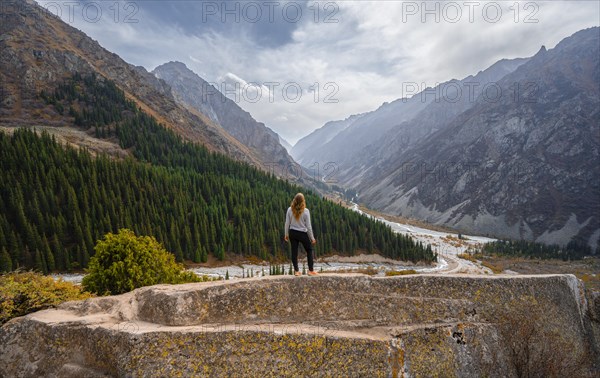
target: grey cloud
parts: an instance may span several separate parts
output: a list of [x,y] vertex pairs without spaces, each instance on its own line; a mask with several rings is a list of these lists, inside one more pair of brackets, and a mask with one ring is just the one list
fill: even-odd
[[185,34],[198,36],[208,32],[216,32],[233,38],[243,35],[249,36],[257,45],[269,48],[276,48],[292,41],[292,34],[299,24],[296,20],[300,21],[302,15],[306,16],[308,12],[306,0],[298,1],[245,1],[237,0],[217,1],[213,0],[179,1],[167,1],[143,0],[138,2],[141,11],[144,15],[166,25],[170,25],[179,29]]
[[[262,22],[247,22],[241,14],[239,22],[221,22],[220,14],[202,16],[208,10],[206,1],[138,1],[132,3],[137,4],[136,23],[123,22],[125,1],[119,2],[121,8],[120,21],[115,23],[109,8],[114,2],[102,2],[105,17],[93,24],[79,16],[71,23],[132,64],[144,66],[149,70],[167,61],[181,60],[206,80],[213,82],[232,74],[246,82],[296,83],[304,89],[303,98],[295,103],[285,101],[280,94],[275,96],[274,101],[240,102],[241,106],[292,143],[329,120],[345,118],[349,115],[376,109],[381,103],[402,97],[402,85],[408,82],[425,83],[428,87],[453,78],[460,79],[485,68],[499,59],[532,56],[543,44],[550,49],[563,38],[581,29],[599,25],[600,11],[597,2],[570,1],[520,2],[519,20],[515,21],[509,8],[514,2],[497,2],[504,8],[504,18],[492,23],[477,16],[473,23],[464,18],[456,23],[444,21],[423,23],[418,15],[402,21],[402,2],[331,2],[336,7],[331,18],[339,22],[325,23],[324,1],[320,1],[319,23],[314,20],[315,1],[295,1],[302,9],[303,17],[296,22],[287,22],[279,12],[273,22],[263,17]],[[337,103],[314,102],[308,88],[318,82],[323,95],[323,87],[328,81],[338,84]],[[525,3],[533,3],[537,5],[536,23],[523,23]],[[217,9],[223,1],[216,1]]]

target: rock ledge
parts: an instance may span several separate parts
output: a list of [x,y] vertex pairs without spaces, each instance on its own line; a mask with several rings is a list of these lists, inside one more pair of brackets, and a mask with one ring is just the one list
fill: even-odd
[[[139,289],[127,294],[66,303],[55,309],[41,311],[9,322],[0,329],[0,377],[55,376],[60,377],[93,376],[304,376],[393,377],[406,375],[425,376],[516,376],[520,363],[514,358],[522,344],[531,347],[534,356],[559,362],[541,368],[563,373],[571,371],[594,373],[598,365],[597,320],[592,310],[595,304],[588,305],[583,287],[573,275],[513,276],[457,276],[423,275],[383,278],[358,275],[323,275],[316,277],[274,277],[180,285],[160,285]],[[537,362],[533,359],[526,364],[535,370]],[[556,348],[549,350],[543,346],[552,344]],[[522,340],[526,330],[531,337]]]

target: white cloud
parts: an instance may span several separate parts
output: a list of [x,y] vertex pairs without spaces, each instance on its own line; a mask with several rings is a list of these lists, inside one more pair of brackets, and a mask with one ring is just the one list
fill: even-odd
[[[515,2],[477,2],[471,21],[468,7],[461,1],[440,3],[440,19],[437,23],[433,14],[425,14],[427,23],[422,21],[424,2],[369,2],[345,1],[334,3],[337,8],[322,9],[327,2],[309,2],[320,7],[319,23],[313,21],[314,12],[308,12],[295,26],[289,42],[275,46],[262,44],[260,39],[250,35],[245,28],[234,29],[205,27],[201,32],[191,33],[188,28],[165,21],[144,9],[144,2],[139,3],[138,24],[116,23],[106,18],[94,24],[75,19],[75,25],[132,64],[145,66],[149,70],[167,61],[180,60],[209,82],[237,82],[242,86],[251,82],[260,85],[262,95],[259,101],[246,101],[243,96],[238,96],[242,107],[292,143],[328,121],[377,108],[380,104],[401,97],[402,84],[408,82],[424,83],[428,86],[454,78],[460,79],[487,67],[499,59],[530,56],[536,53],[542,45],[551,48],[564,38],[583,28],[599,25],[600,3],[588,1],[552,1],[518,2],[516,13]],[[295,102],[291,101],[295,88],[301,88],[302,96]],[[494,12],[499,6],[503,16],[493,23]],[[340,22],[323,23],[327,13]],[[456,22],[451,22],[456,16],[455,9],[460,9],[462,17]],[[185,6],[191,2],[170,3],[169,7]],[[327,95],[338,102],[324,102]],[[428,9],[435,7],[434,2],[426,2]],[[315,101],[316,87],[320,97]]]
[[198,64],[202,64],[203,62],[200,60],[196,58],[191,55],[189,55],[189,59],[193,62]]

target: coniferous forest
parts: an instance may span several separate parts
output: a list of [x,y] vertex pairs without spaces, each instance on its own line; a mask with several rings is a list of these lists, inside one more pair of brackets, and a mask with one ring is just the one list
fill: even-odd
[[536,242],[521,240],[498,240],[493,242],[487,243],[482,247],[482,252],[486,254],[492,254],[516,257],[523,257],[545,259],[577,260],[592,254],[591,247],[585,243],[578,242],[574,240],[570,241],[566,246],[560,246],[555,244],[549,245]]
[[432,261],[436,258],[430,247],[414,242],[411,238],[396,234],[387,226],[321,198],[314,193],[222,155],[210,152],[205,147],[185,141],[138,108],[113,82],[93,76],[76,75],[52,91],[39,93],[45,102],[60,112],[68,112],[77,126],[99,137],[116,141],[133,156],[120,160],[110,156],[92,156],[89,152],[62,145],[49,135],[24,129],[15,131],[12,136],[0,132],[0,272],[22,267],[46,272],[86,268],[97,240],[107,233],[128,227],[138,234],[155,236],[180,261],[206,262],[209,253],[222,260],[231,254],[256,257],[266,260],[286,258],[289,246],[282,241],[285,212],[294,194],[300,191],[305,192],[317,241],[316,255],[328,253],[352,254],[359,250],[410,261]]

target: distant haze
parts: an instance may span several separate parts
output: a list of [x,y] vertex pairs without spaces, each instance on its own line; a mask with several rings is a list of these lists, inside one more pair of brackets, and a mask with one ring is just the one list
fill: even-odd
[[334,2],[288,1],[273,2],[199,1],[77,2],[38,2],[70,24],[77,27],[129,62],[150,69],[169,61],[181,61],[210,83],[215,82],[256,119],[274,130],[292,144],[328,121],[375,109],[384,102],[413,94],[406,89],[412,83],[433,87],[438,83],[454,78],[459,79],[488,66],[501,58],[523,57],[535,54],[543,44],[550,49],[563,38],[581,29],[599,25],[600,7],[597,1],[472,2]]

